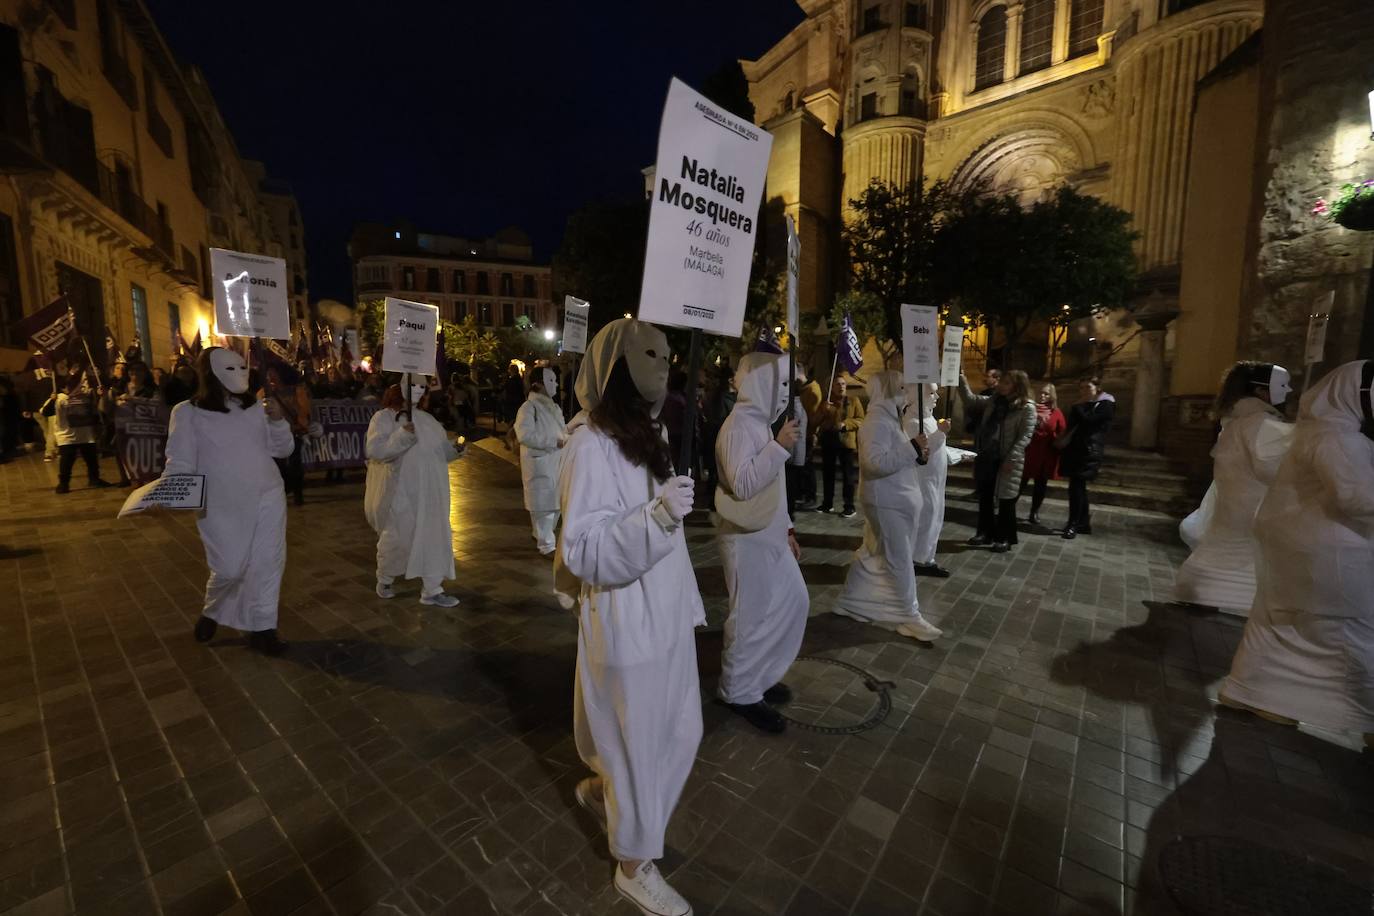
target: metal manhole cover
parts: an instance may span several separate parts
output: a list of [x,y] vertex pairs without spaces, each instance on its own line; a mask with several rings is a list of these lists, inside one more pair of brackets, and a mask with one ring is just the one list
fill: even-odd
[[1374,911],[1374,893],[1353,883],[1337,869],[1276,849],[1234,838],[1212,837],[1181,837],[1167,844],[1160,852],[1159,867],[1162,880],[1179,909],[1190,916],[1342,916],[1370,916]]
[[818,656],[798,656],[788,673],[787,682],[793,692],[793,701],[779,710],[792,726],[821,734],[844,735],[857,733],[873,728],[885,719],[892,707],[890,692],[894,685],[890,682],[881,680],[856,666],[839,660]]

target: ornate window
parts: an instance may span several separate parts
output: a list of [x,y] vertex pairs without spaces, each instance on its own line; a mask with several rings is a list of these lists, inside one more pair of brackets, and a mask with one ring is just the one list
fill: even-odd
[[903,75],[901,87],[900,114],[910,117],[926,118],[926,113],[920,90],[920,77],[917,73],[910,71]]
[[922,0],[919,2],[905,2],[903,25],[910,28],[928,29],[928,16],[926,3]]
[[1023,10],[1020,58],[1020,72],[1024,74],[1043,69],[1049,66],[1051,61],[1056,0],[1025,0]]
[[975,59],[975,75],[974,90],[977,91],[1001,83],[1004,77],[1005,61],[1005,50],[1007,31],[1006,11],[1004,6],[995,6],[987,11],[979,21]]
[[860,120],[863,121],[878,117],[877,96],[877,92],[870,92],[861,96]]
[[1104,14],[1104,0],[1070,0],[1070,14],[1068,44],[1068,54],[1071,58],[1097,52],[1097,38],[1101,34]]

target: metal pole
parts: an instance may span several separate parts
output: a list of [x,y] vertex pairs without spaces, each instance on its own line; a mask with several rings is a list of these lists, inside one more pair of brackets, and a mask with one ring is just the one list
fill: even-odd
[[702,354],[702,330],[693,328],[691,332],[688,366],[688,376],[686,390],[686,403],[683,423],[682,440],[676,473],[682,475],[692,470],[691,459],[695,443],[695,434],[697,414],[697,379],[700,369]]

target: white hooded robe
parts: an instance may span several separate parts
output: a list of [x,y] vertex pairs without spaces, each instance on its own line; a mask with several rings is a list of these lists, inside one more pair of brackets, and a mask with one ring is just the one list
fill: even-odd
[[573,419],[561,462],[560,501],[564,518],[555,578],[578,607],[579,625],[573,725],[578,752],[588,767],[603,779],[611,855],[620,860],[653,860],[663,856],[665,831],[692,767],[703,732],[694,629],[706,619],[681,524],[664,526],[660,497],[667,482],[657,482],[646,468],[633,466],[613,440],[589,423],[588,413],[598,402],[614,363],[630,348],[650,342],[666,368],[667,341],[660,330],[628,318],[608,324],[590,343],[578,378],[577,393],[584,410]]
[[1291,446],[1258,512],[1255,531],[1259,546],[1256,599],[1222,693],[1231,700],[1327,729],[1374,733],[1374,553],[1374,442],[1359,430],[1363,414],[1359,393],[1363,361],[1339,366],[1303,395]]
[[1249,397],[1239,400],[1222,423],[1223,429],[1212,452],[1214,460],[1213,500],[1193,551],[1177,574],[1174,597],[1176,601],[1219,608],[1246,617],[1255,598],[1255,518],[1264,497],[1292,441],[1293,426],[1282,421],[1277,411],[1262,399]]
[[365,448],[368,468],[364,508],[369,522],[378,534],[377,579],[388,583],[397,576],[422,579],[426,597],[441,592],[443,580],[455,578],[450,509],[449,463],[460,457],[441,424],[424,410],[413,409],[414,434],[405,429],[405,412],[385,408],[374,414],[368,429]]
[[271,421],[260,402],[244,408],[230,395],[226,413],[201,409],[188,401],[178,404],[171,412],[163,475],[186,474],[205,475],[205,509],[197,522],[209,569],[203,615],[237,630],[251,633],[277,628],[278,602],[286,555],[286,506],[281,474],[273,459],[289,457],[296,444],[286,421]]
[[[531,517],[532,525],[540,551],[547,553],[553,550],[556,542],[554,536],[558,515],[558,481],[561,447],[565,434],[565,424],[561,409],[547,393],[531,391],[527,399],[517,412],[514,422],[514,432],[520,447],[520,463],[524,495],[524,504]],[[542,370],[545,374],[547,389],[550,370]]]
[[809,611],[809,595],[798,564],[789,547],[790,520],[786,503],[785,466],[791,454],[776,441],[770,426],[787,408],[785,357],[758,352],[745,355],[740,361],[735,377],[738,396],[734,407],[721,428],[716,441],[716,457],[722,485],[739,500],[748,500],[776,481],[777,503],[765,528],[748,532],[719,517],[717,533],[731,606],[724,628],[724,649],[718,694],[726,703],[747,705],[762,701],[764,691],[780,682],[799,652]]
[[935,397],[928,393],[924,401],[923,419],[918,423],[915,417],[917,411],[916,390],[914,385],[907,385],[907,418],[905,422],[905,434],[911,439],[923,431],[927,437],[928,463],[916,467],[919,496],[913,541],[913,562],[922,565],[934,565],[945,514],[945,490],[950,466],[959,462],[960,451],[947,448],[948,436],[934,416]]

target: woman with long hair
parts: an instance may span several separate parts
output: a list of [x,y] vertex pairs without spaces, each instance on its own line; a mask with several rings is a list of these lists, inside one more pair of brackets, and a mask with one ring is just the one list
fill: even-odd
[[193,632],[199,642],[209,642],[221,624],[249,634],[249,646],[272,656],[287,649],[277,632],[279,591],[286,558],[286,503],[282,480],[274,460],[288,456],[296,444],[276,402],[256,399],[250,390],[248,367],[239,353],[221,347],[208,347],[196,359],[197,391],[172,409],[163,476],[182,474],[205,475],[205,509],[197,522],[210,572],[202,613]]
[[1046,495],[1049,480],[1058,479],[1059,459],[1059,450],[1056,442],[1066,429],[1066,420],[1058,406],[1057,391],[1054,384],[1048,382],[1041,389],[1036,402],[1036,425],[1031,441],[1026,450],[1024,478],[1033,482],[1031,507],[1028,520],[1031,525],[1040,525],[1039,511]]
[[555,565],[555,582],[563,601],[578,608],[579,624],[574,703],[574,729],[578,753],[594,775],[577,784],[576,798],[607,830],[610,854],[617,860],[613,887],[646,914],[690,916],[691,907],[665,880],[653,862],[663,856],[665,830],[690,772],[703,731],[693,628],[706,620],[685,540],[683,521],[694,505],[693,480],[674,473],[664,431],[657,418],[667,393],[669,343],[661,330],[631,318],[607,324],[589,343],[576,384],[582,410],[569,425],[570,437],[563,451],[560,485],[563,531]]
[[975,411],[979,419],[974,431],[975,458],[975,483],[979,501],[979,518],[976,535],[967,542],[973,546],[991,545],[994,552],[1005,552],[1018,542],[1015,507],[1022,483],[1026,448],[1034,432],[1036,420],[1036,409],[1030,398],[1028,377],[1023,370],[999,373],[993,395],[975,395],[961,373],[959,391],[966,411]]
[[1073,539],[1079,534],[1092,534],[1088,483],[1096,479],[1105,456],[1106,438],[1115,415],[1115,398],[1101,389],[1101,378],[1090,376],[1080,382],[1081,401],[1071,407],[1066,419],[1066,430],[1061,442],[1068,441],[1061,449],[1060,472],[1069,478],[1069,517],[1061,536],[1065,539]]

